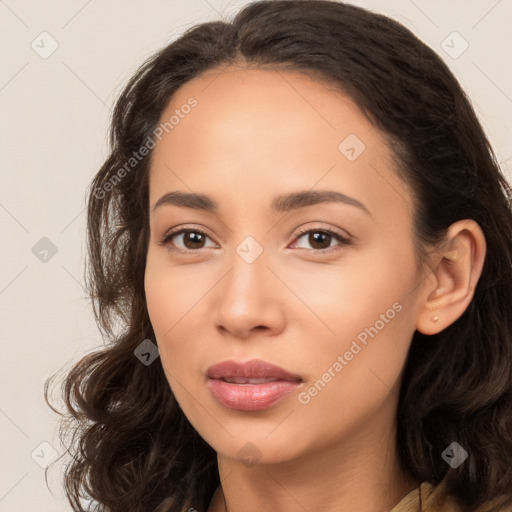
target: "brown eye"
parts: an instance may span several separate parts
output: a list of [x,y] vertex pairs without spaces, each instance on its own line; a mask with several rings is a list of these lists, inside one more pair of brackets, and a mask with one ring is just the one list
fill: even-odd
[[[176,232],[166,235],[161,242],[161,245],[173,246],[175,247],[168,247],[171,249],[175,248],[179,250],[188,251],[186,250],[192,251],[205,248],[205,243],[209,238],[203,231],[184,228]],[[176,245],[173,239],[177,239],[181,244]]]
[[[334,249],[338,246],[347,245],[351,242],[349,239],[334,231],[329,229],[309,229],[300,233],[296,239],[297,240],[304,238],[311,248],[297,246],[311,251],[318,251]],[[331,246],[333,239],[339,242],[336,246]]]
[[187,232],[183,234],[183,242],[187,249],[193,249],[202,248],[205,242],[205,235],[197,232]]
[[324,249],[329,247],[332,237],[333,236],[326,233],[320,232],[310,232],[308,236],[308,243],[310,243],[314,249]]

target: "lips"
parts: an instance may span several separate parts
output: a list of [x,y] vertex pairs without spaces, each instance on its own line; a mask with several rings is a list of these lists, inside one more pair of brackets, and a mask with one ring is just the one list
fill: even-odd
[[244,363],[238,363],[234,361],[225,361],[211,367],[207,370],[207,386],[216,400],[224,407],[248,412],[267,409],[293,393],[304,384],[300,376],[288,372],[282,368],[267,362],[255,359]]
[[301,381],[296,381],[278,380],[261,384],[237,384],[229,383],[221,379],[208,379],[207,386],[216,400],[226,408],[244,411],[256,411],[266,409],[281,401],[295,392],[303,385]]
[[212,379],[220,379],[229,382],[239,384],[258,384],[280,380],[296,382],[302,381],[301,376],[288,372],[280,367],[268,362],[256,359],[243,363],[239,363],[232,360],[225,361],[210,367],[207,371],[207,376]]

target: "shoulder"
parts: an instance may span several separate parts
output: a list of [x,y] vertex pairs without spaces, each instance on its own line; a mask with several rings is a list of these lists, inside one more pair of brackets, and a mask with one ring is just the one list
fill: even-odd
[[[427,482],[423,482],[420,486],[408,493],[390,512],[415,512],[420,510],[422,512],[470,512],[461,506],[452,494],[450,494],[447,490],[443,481],[437,485]],[[512,512],[510,508],[499,507],[499,500],[494,500],[483,505],[475,509],[471,509],[471,512]]]

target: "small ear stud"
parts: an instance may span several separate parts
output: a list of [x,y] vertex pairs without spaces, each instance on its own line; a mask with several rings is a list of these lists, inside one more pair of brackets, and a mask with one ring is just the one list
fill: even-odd
[[430,319],[434,322],[437,322],[438,320],[438,316],[434,316]]
[[458,260],[458,254],[457,250],[453,250],[453,251],[448,252],[445,254],[445,258],[446,258],[449,260],[454,262]]

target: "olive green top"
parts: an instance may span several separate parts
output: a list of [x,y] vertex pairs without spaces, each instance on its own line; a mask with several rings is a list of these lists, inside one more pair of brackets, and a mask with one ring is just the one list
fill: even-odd
[[[411,491],[396,504],[389,512],[464,512],[457,504],[454,497],[446,492],[443,482],[436,486],[424,481],[421,485]],[[220,492],[220,485],[212,497],[208,510],[208,512],[225,512],[224,505]],[[512,508],[496,508],[492,509],[492,505],[496,506],[498,502],[493,502],[473,510],[471,512],[504,512],[512,512]]]
[[[410,492],[396,505],[392,508],[390,512],[464,512],[457,503],[453,495],[447,493],[443,482],[436,486],[427,482],[423,482],[420,486]],[[472,512],[487,512],[493,510],[493,512],[512,512],[510,508],[506,509],[504,508],[492,509],[492,506],[496,507],[497,501],[472,509]]]

